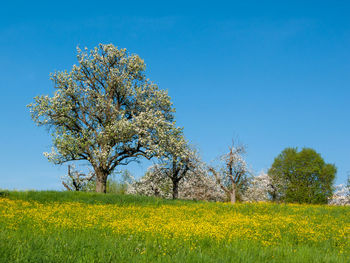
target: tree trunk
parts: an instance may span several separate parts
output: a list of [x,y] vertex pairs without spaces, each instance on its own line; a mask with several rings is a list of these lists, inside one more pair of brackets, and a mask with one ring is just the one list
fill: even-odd
[[180,180],[179,176],[179,172],[180,170],[177,166],[177,164],[174,158],[173,157],[172,170],[172,175],[171,179],[173,184],[173,188],[172,197],[174,199],[178,199],[178,184]]
[[274,185],[271,184],[272,191],[270,193],[271,197],[273,202],[277,201],[277,191]]
[[176,180],[172,180],[173,184],[173,199],[178,199],[178,182],[180,181]]
[[95,169],[96,177],[96,192],[101,193],[106,193],[107,180],[108,174],[104,172],[103,171],[98,169],[97,172]]
[[232,205],[233,204],[236,202],[236,188],[234,184],[233,183],[232,188],[230,195],[230,199]]

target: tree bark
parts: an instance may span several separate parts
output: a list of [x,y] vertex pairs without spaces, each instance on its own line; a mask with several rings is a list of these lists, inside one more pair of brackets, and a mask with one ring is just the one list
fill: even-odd
[[236,201],[236,188],[235,184],[232,184],[232,189],[230,194],[230,198],[231,204],[234,204]]
[[272,198],[273,203],[274,202],[277,201],[277,191],[274,185],[271,184],[272,190],[270,193]]
[[108,174],[104,172],[102,171],[104,170],[97,169],[97,172],[95,169],[96,175],[96,192],[101,193],[106,193],[107,180]]
[[178,199],[178,182],[180,181],[176,180],[172,180],[173,184],[173,199]]

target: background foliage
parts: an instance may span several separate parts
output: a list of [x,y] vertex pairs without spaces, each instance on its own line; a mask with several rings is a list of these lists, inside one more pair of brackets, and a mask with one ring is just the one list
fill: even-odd
[[289,202],[308,203],[327,203],[333,192],[333,184],[337,170],[334,164],[326,164],[321,155],[314,150],[309,148],[304,148],[298,152],[297,148],[287,148],[275,158],[274,162],[268,172],[269,175],[272,179],[272,184],[274,188],[271,193],[274,200]]

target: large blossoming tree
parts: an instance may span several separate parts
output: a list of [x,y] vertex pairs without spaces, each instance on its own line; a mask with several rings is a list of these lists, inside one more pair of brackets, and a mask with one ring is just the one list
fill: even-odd
[[82,160],[88,161],[93,168],[96,176],[96,192],[106,192],[107,177],[120,165],[125,165],[141,157],[150,158],[163,155],[163,145],[167,145],[172,136],[178,138],[182,136],[182,131],[175,126],[174,113],[170,99],[166,91],[160,89],[146,78],[144,61],[137,55],[131,55],[124,49],[119,49],[111,44],[105,45],[101,44],[91,50],[78,50],[77,58],[79,63],[73,66],[71,71],[54,72],[51,76],[55,90],[53,97],[39,96],[34,98],[35,102],[29,105],[33,120],[40,126],[46,126],[52,131],[53,143],[52,153],[44,153],[50,161],[56,164],[60,164],[71,161]]

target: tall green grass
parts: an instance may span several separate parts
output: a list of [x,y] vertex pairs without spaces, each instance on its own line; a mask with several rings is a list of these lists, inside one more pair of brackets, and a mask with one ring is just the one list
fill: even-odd
[[263,247],[247,241],[224,243],[218,243],[207,241],[202,241],[199,248],[191,250],[191,242],[178,240],[172,240],[165,242],[152,236],[114,236],[107,232],[92,230],[81,232],[61,231],[48,234],[40,234],[24,231],[14,233],[8,230],[1,230],[0,235],[0,262],[99,262],[103,263],[108,262],[253,262],[288,262],[292,263],[313,262],[317,263],[328,262],[349,262],[349,254],[340,255],[330,249],[305,246],[305,245],[292,247],[284,245],[272,248]]

